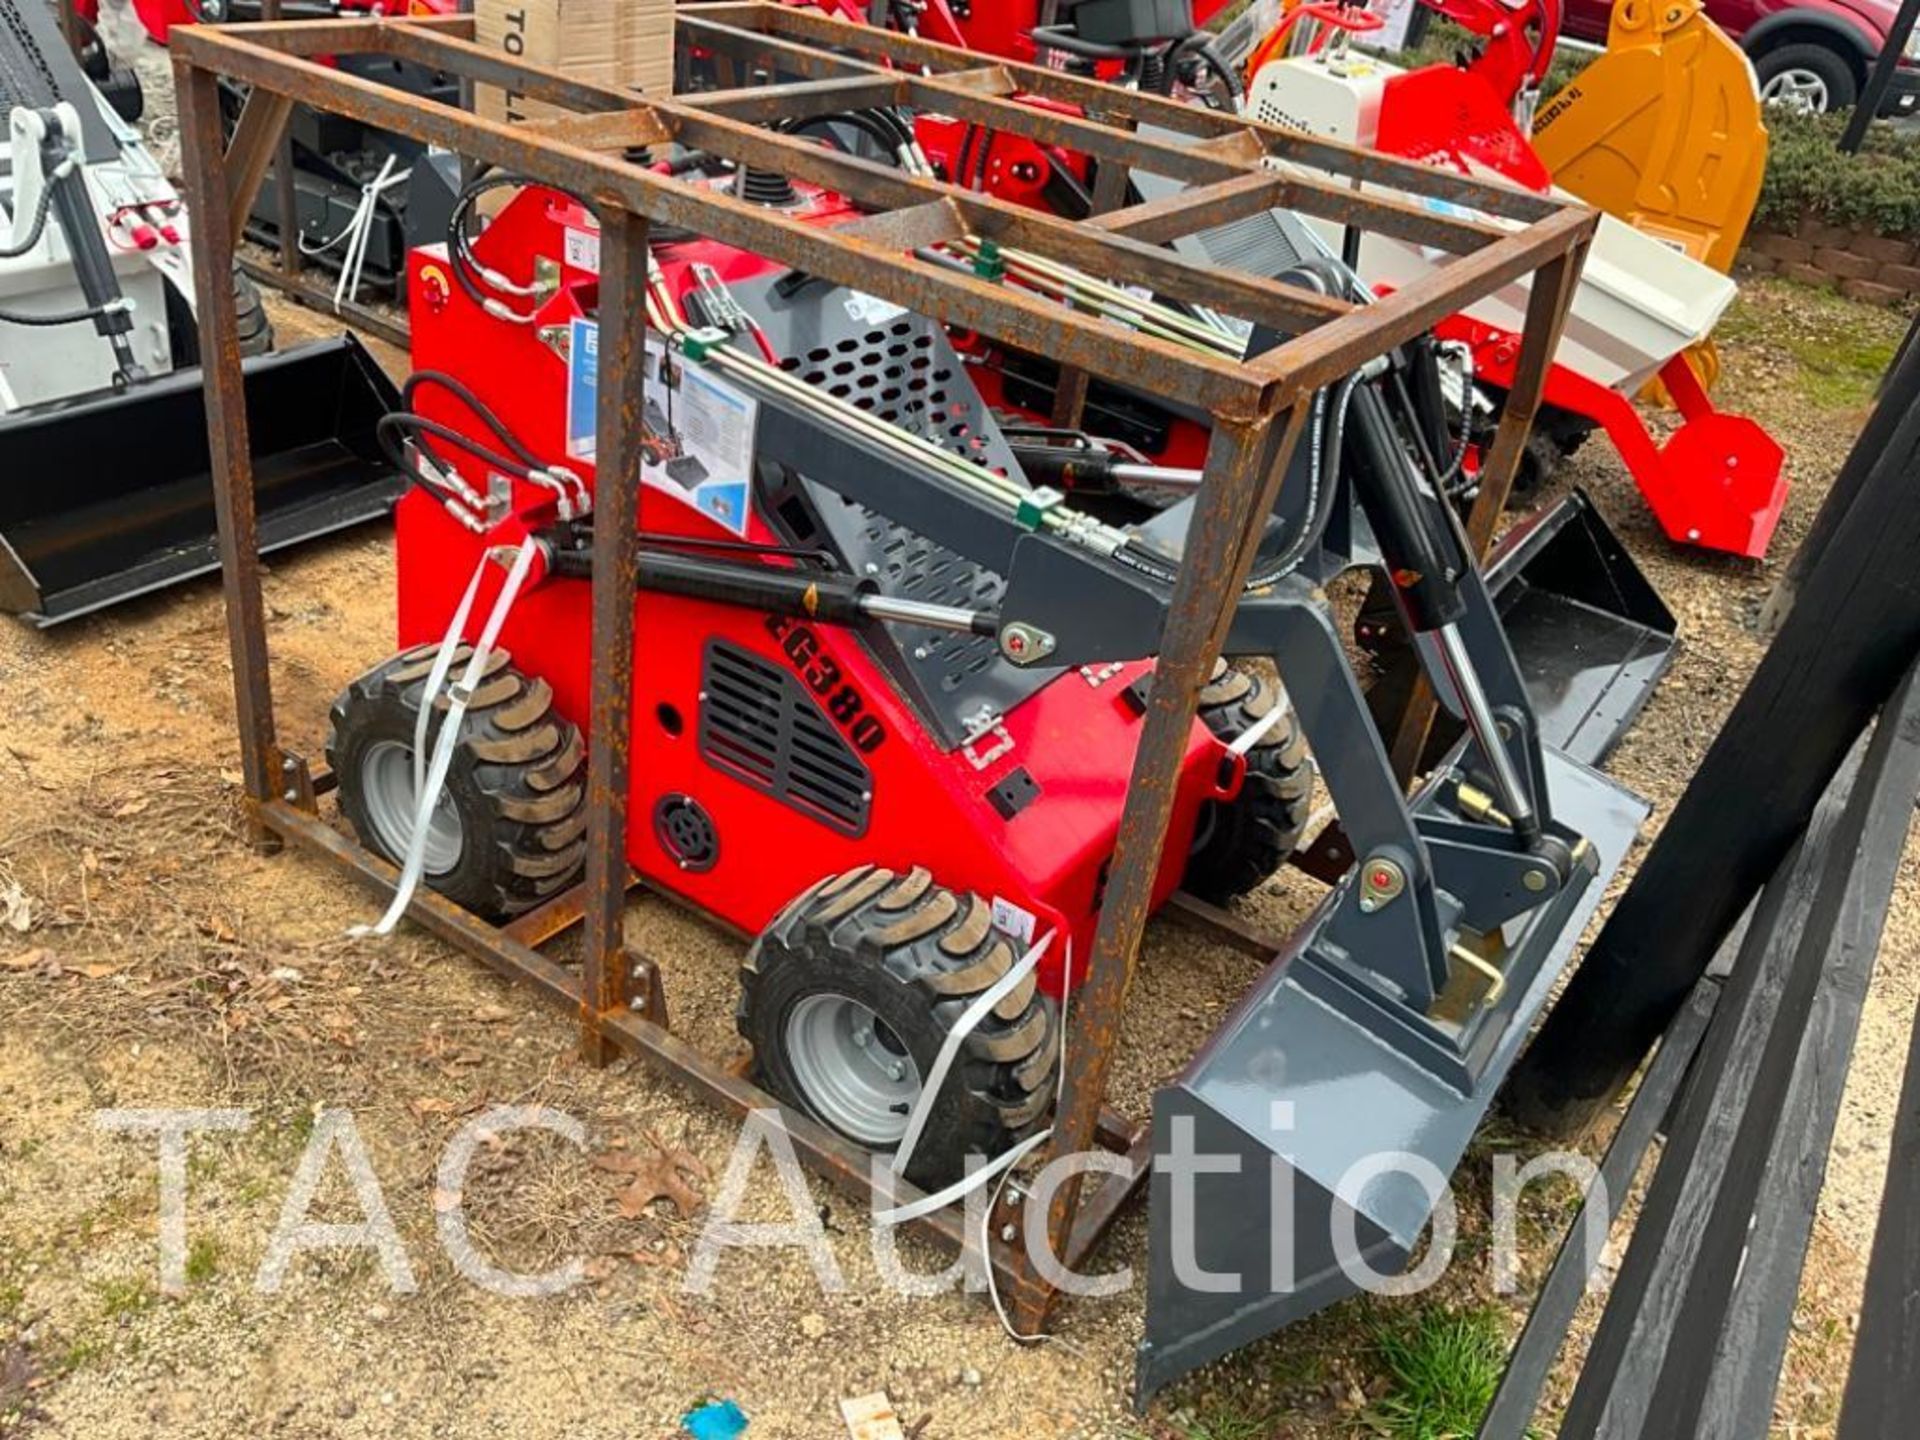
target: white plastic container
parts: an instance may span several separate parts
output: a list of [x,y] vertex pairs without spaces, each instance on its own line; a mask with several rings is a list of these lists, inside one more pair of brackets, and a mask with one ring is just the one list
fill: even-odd
[[[1601,215],[1555,360],[1592,380],[1628,394],[1637,391],[1666,361],[1709,334],[1738,290],[1732,279],[1614,218]],[[1295,57],[1264,65],[1248,94],[1251,117],[1363,146],[1373,144],[1385,82],[1403,71],[1386,62],[1351,51],[1335,58]],[[1357,268],[1368,285],[1400,287],[1430,272],[1447,258],[1447,253],[1369,233],[1364,237]],[[1467,313],[1473,318],[1515,333],[1522,330],[1531,281],[1523,280],[1472,306]],[[1436,210],[1498,224],[1499,220],[1442,201],[1426,200]],[[1342,230],[1332,222],[1308,220],[1337,253]]]

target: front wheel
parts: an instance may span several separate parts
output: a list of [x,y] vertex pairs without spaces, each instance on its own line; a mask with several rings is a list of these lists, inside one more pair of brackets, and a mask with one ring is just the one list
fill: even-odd
[[[753,1048],[759,1080],[772,1094],[866,1149],[897,1150],[949,1036],[978,997],[1005,976],[1016,960],[1016,945],[993,926],[987,901],[941,887],[919,866],[903,874],[871,864],[825,879],[787,906],[754,943],[742,969],[738,1029]],[[937,1189],[965,1175],[968,1156],[992,1158],[1038,1129],[1053,1099],[1060,1038],[1054,1010],[1030,974],[1007,993],[965,1037],[914,1149],[905,1177],[922,1189]]]
[[1183,887],[1199,898],[1218,905],[1247,893],[1275,873],[1300,843],[1309,818],[1313,775],[1303,731],[1284,692],[1276,685],[1245,671],[1222,667],[1202,694],[1197,715],[1222,742],[1230,744],[1260,724],[1276,706],[1284,712],[1245,753],[1246,771],[1241,789],[1231,800],[1207,802],[1202,808],[1183,878]]
[[[549,686],[515,671],[506,652],[495,650],[464,716],[446,780],[420,845],[425,885],[477,915],[498,920],[523,912],[576,882],[584,867],[585,842],[585,750],[578,729],[553,711]],[[403,866],[416,836],[415,729],[437,648],[428,644],[396,655],[354,680],[334,705],[326,758],[338,778],[341,809],[363,844],[397,866]],[[443,691],[428,731],[430,751],[449,706]],[[454,654],[457,679],[472,653],[463,643]]]

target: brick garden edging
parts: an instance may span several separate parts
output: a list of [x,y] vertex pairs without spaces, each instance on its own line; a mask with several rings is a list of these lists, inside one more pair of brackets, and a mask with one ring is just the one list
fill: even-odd
[[1835,289],[1855,300],[1880,306],[1905,307],[1920,295],[1920,246],[1913,239],[1897,238],[1835,225],[1813,217],[1803,217],[1792,234],[1756,229],[1748,235],[1739,260],[1750,270],[1773,274],[1818,288]]

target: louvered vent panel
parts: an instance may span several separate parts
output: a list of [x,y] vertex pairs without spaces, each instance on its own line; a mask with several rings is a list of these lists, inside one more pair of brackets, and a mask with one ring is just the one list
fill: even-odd
[[867,829],[872,781],[870,770],[794,675],[753,653],[718,640],[706,646],[699,738],[702,756],[715,767],[842,833],[857,837]]

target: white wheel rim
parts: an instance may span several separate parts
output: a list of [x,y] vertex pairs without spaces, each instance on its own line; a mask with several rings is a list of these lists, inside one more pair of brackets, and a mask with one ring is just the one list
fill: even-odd
[[870,1008],[844,995],[817,993],[803,997],[789,1013],[784,1031],[788,1059],[803,1095],[819,1117],[848,1137],[875,1149],[899,1143],[923,1086],[919,1068],[900,1040]]
[[1795,68],[1782,71],[1769,79],[1762,90],[1762,98],[1769,103],[1804,112],[1825,112],[1829,107],[1829,91],[1825,79],[1812,70]]
[[[411,746],[395,741],[380,741],[369,747],[360,764],[360,786],[368,817],[389,856],[406,856],[413,840],[417,796],[414,784]],[[456,869],[464,849],[464,827],[450,792],[443,788],[429,821],[425,857],[425,872],[436,877]]]

